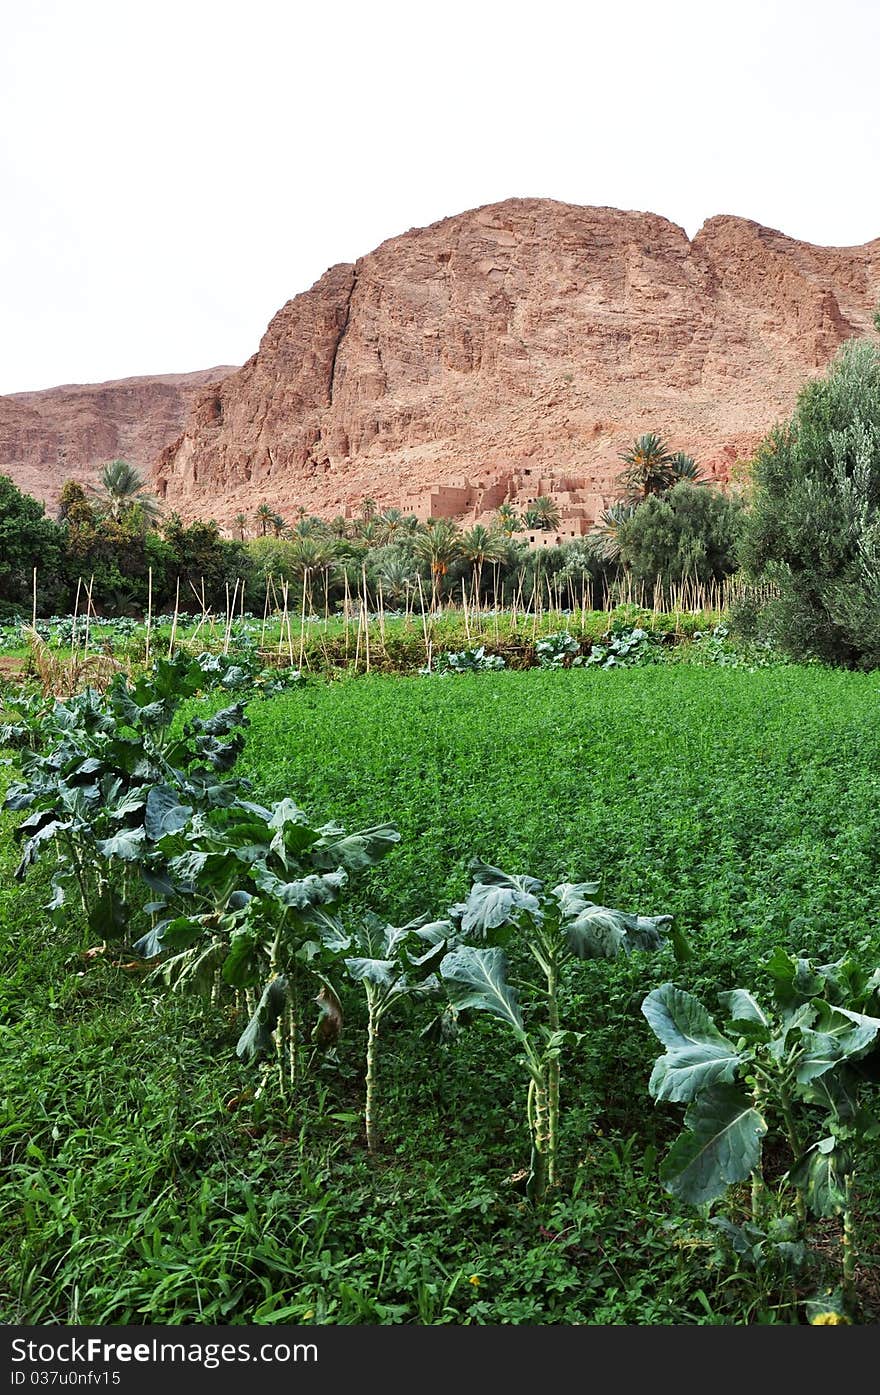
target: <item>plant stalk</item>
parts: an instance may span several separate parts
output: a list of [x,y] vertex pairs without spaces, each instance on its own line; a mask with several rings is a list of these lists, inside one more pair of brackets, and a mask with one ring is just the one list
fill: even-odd
[[366,1062],[365,1126],[368,1149],[370,1153],[376,1153],[378,1146],[378,1136],[375,1115],[378,1079],[377,1075],[379,1030],[381,1013],[374,994],[368,991],[368,1028]]
[[[548,1061],[546,1066],[548,1103],[548,1168],[547,1179],[550,1186],[558,1184],[558,1137],[560,1102],[560,1062],[558,1054]],[[557,1032],[560,1026],[557,996],[558,986],[558,966],[552,960],[547,976],[548,1008],[548,1021],[551,1032]]]
[[[802,1146],[791,1108],[791,1101],[787,1089],[783,1087],[779,1092],[779,1101],[782,1113],[787,1140],[795,1163],[802,1155]],[[806,1221],[806,1210],[805,1199],[801,1187],[796,1187],[795,1192],[795,1202],[798,1219],[802,1227]]]
[[291,994],[289,992],[286,1009],[287,1019],[286,1023],[287,1041],[288,1069],[289,1080],[292,1092],[295,1088],[297,1071],[297,1050],[296,1027],[294,1005]]
[[855,1295],[855,1268],[857,1255],[856,1244],[855,1223],[852,1204],[853,1172],[847,1171],[845,1175],[845,1205],[843,1215],[843,1265],[842,1272],[844,1297],[848,1305],[853,1302]]

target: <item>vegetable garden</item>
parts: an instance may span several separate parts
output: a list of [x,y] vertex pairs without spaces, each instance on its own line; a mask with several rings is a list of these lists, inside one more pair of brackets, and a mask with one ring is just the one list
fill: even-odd
[[550,630],[535,636],[529,673],[474,661],[477,643],[424,675],[286,679],[231,655],[181,652],[62,700],[7,696],[1,738],[10,755],[0,847],[4,1074],[1,1303],[9,1321],[100,1323],[781,1323],[876,1321],[876,1039],[879,1031],[876,676],[740,661],[717,631],[692,642],[701,662],[660,662],[632,616],[616,633]]

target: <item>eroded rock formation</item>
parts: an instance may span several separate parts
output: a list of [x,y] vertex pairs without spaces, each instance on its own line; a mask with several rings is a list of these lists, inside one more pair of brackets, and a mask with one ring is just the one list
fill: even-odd
[[0,396],[0,473],[9,475],[21,489],[45,501],[50,510],[55,505],[62,483],[69,478],[92,483],[102,465],[116,458],[124,458],[147,474],[161,449],[180,434],[190,411],[209,385],[233,370],[225,366],[187,374],[132,378],[99,384],[62,386],[44,391]]
[[240,369],[0,397],[0,467],[37,495],[50,496],[64,477],[92,473],[96,465],[119,454],[142,466],[152,459],[156,489],[183,517],[212,516],[224,523],[266,501],[289,520],[300,506],[327,516],[357,508],[363,497],[426,514],[434,500],[466,499],[461,516],[473,517],[508,478],[564,481],[588,514],[614,496],[619,451],[641,432],[655,431],[697,458],[708,474],[724,480],[774,421],[789,413],[804,378],[821,371],[845,338],[868,331],[880,293],[880,240],[852,248],[818,248],[741,218],[712,217],[691,241],[682,229],[654,215],[517,198],[458,215],[392,239],[355,263],[334,266],[309,290],[289,301],[272,320],[256,354]]
[[411,507],[438,483],[490,486],[510,470],[556,471],[584,482],[598,503],[612,495],[619,451],[637,434],[653,429],[696,457],[711,475],[724,479],[736,458],[748,456],[767,427],[790,410],[803,379],[822,370],[844,339],[869,330],[872,309],[880,298],[880,240],[855,248],[817,248],[740,218],[712,217],[692,241],[674,224],[654,215],[517,199],[462,214],[392,239],[353,265],[333,266],[310,290],[288,302],[273,319],[256,355],[201,402],[181,438],[163,452],[155,476],[168,505],[188,516],[210,513],[222,521],[267,501],[287,518],[300,506],[329,516],[369,495],[383,505]]

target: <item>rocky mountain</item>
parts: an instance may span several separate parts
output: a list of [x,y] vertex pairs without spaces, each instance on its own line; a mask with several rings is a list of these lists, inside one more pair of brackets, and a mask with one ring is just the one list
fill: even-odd
[[439,485],[465,486],[466,512],[477,497],[467,485],[555,472],[592,491],[594,510],[612,493],[618,451],[642,431],[658,431],[723,480],[737,457],[747,457],[770,424],[789,412],[804,378],[821,371],[845,338],[868,331],[880,293],[880,239],[854,248],[817,248],[739,217],[711,217],[691,241],[681,228],[656,215],[514,198],[396,236],[354,264],[335,265],[308,291],[289,301],[272,320],[255,356],[200,400],[181,437],[161,454],[155,478],[167,505],[190,517],[209,513],[223,521],[266,500],[289,519],[300,505],[328,516],[356,506],[365,494],[386,505],[411,507]]
[[255,355],[243,367],[0,397],[0,468],[31,492],[51,500],[64,477],[92,475],[99,464],[118,455],[153,469],[157,492],[185,517],[212,516],[224,523],[266,501],[288,519],[301,507],[326,515],[357,510],[362,497],[427,514],[479,515],[503,498],[551,490],[569,502],[577,533],[614,493],[619,451],[641,432],[657,431],[723,481],[774,421],[789,413],[802,381],[823,369],[845,338],[868,331],[880,294],[880,239],[855,248],[818,248],[739,217],[713,217],[693,237],[658,215],[514,198],[464,213],[392,239],[355,263],[335,266],[275,315]]
[[69,478],[92,482],[103,464],[121,456],[146,473],[164,446],[178,437],[194,404],[202,397],[206,388],[233,370],[225,366],[191,373],[131,378],[99,384],[62,386],[42,391],[0,396],[0,473],[9,475],[21,489],[45,501],[50,509],[55,505],[61,485]]

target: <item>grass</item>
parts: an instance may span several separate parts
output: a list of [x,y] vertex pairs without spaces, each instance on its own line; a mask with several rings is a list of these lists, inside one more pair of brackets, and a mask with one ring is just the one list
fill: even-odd
[[[648,989],[669,976],[702,994],[761,980],[757,961],[777,943],[830,959],[851,948],[871,964],[879,961],[880,734],[875,719],[880,677],[789,667],[759,671],[660,666],[613,672],[507,672],[440,679],[369,678],[319,685],[253,705],[243,768],[262,797],[293,796],[305,809],[353,826],[394,819],[403,841],[374,874],[363,897],[397,923],[422,910],[438,914],[466,891],[470,856],[553,879],[602,877],[602,899],[644,913],[674,912],[695,953],[679,965],[668,948],[655,958],[577,966],[568,983],[565,1018],[587,1034],[564,1078],[563,1187],[539,1214],[525,1203],[516,1174],[528,1160],[520,1074],[502,1031],[484,1019],[451,1048],[420,1043],[420,1019],[402,1017],[383,1045],[385,1149],[375,1162],[366,1157],[360,1130],[362,1013],[353,989],[338,1060],[324,1059],[287,1118],[252,1096],[253,1078],[234,1058],[234,1015],[170,998],[119,955],[85,960],[45,928],[40,880],[15,888],[9,818],[0,829],[0,1051],[4,1067],[0,1096],[0,1321],[33,1323],[722,1323],[803,1321],[803,1304],[752,1276],[715,1266],[711,1246],[658,1184],[657,1162],[678,1126],[679,1109],[651,1106],[645,1087],[655,1050],[637,1006]],[[877,1169],[862,1178],[865,1257],[859,1277],[865,1316],[878,1319],[873,1290]]]

